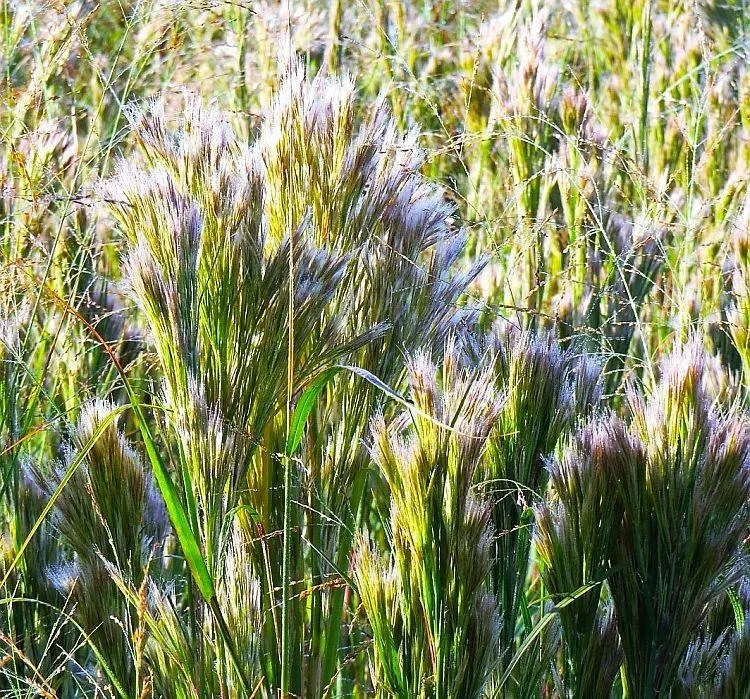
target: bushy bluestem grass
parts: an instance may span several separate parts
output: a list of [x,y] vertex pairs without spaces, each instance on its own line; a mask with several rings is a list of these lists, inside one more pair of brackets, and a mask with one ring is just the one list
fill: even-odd
[[691,643],[680,667],[677,686],[674,692],[676,696],[698,697],[705,696],[718,696],[739,697],[746,693],[747,683],[748,623],[747,611],[750,606],[748,578],[744,577],[739,584],[712,602],[709,612],[695,641]]
[[[163,503],[148,472],[115,423],[108,423],[86,456],[82,465],[76,469],[57,501],[53,521],[54,527],[73,553],[73,559],[50,562],[46,572],[74,606],[73,615],[90,634],[124,691],[131,692],[140,689],[138,671],[133,665],[134,652],[131,645],[136,642],[137,621],[111,578],[106,565],[111,566],[136,589],[142,585],[150,560],[158,557],[167,532],[167,521]],[[113,408],[105,403],[94,403],[81,410],[66,460],[50,468],[37,463],[30,472],[43,500],[49,499],[69,470],[78,450],[88,443],[102,426]]]
[[491,567],[491,508],[473,494],[472,483],[501,404],[488,369],[465,369],[453,343],[447,345],[441,371],[422,354],[409,361],[410,396],[421,413],[413,416],[413,427],[404,424],[406,416],[388,425],[381,416],[374,419],[372,438],[372,454],[388,484],[391,500],[389,532],[390,557],[384,559],[366,538],[360,541],[353,562],[354,575],[373,635],[373,680],[377,696],[416,697],[480,697],[495,661],[500,622],[493,597],[482,588]]
[[625,423],[613,416],[593,420],[578,431],[563,448],[561,456],[550,463],[550,483],[554,499],[541,501],[535,508],[534,544],[547,593],[555,600],[585,588],[591,588],[570,605],[559,611],[563,632],[564,684],[569,696],[582,697],[609,694],[620,665],[619,641],[611,607],[599,611],[603,584],[610,572],[613,547],[618,545],[618,527],[623,516],[621,504],[612,498],[614,474],[627,470],[628,464],[618,469],[614,462],[627,458],[628,435]]
[[[291,361],[295,392],[320,371],[348,355],[381,379],[397,385],[402,373],[399,357],[404,348],[440,343],[447,332],[472,314],[457,312],[454,306],[482,263],[461,274],[450,273],[465,240],[449,226],[449,209],[437,191],[414,172],[421,157],[413,134],[402,140],[380,104],[358,134],[352,121],[353,91],[349,83],[321,79],[306,83],[300,66],[293,63],[254,146],[242,146],[223,114],[205,110],[191,98],[179,130],[168,129],[163,104],[132,118],[149,170],[124,163],[102,191],[133,247],[126,265],[130,286],[148,321],[165,376],[165,421],[173,432],[185,500],[198,531],[209,568],[217,577],[222,565],[226,521],[237,512],[254,541],[253,564],[264,585],[266,671],[272,679],[280,673],[276,603],[278,539],[264,542],[266,535],[281,530],[279,462],[274,454],[283,450],[282,407],[287,399],[286,376]],[[309,556],[326,555],[336,571],[345,568],[365,476],[358,439],[378,396],[372,388],[345,376],[336,382],[335,404],[323,405],[315,444],[305,453],[305,471],[294,471],[307,488],[293,487],[307,507],[295,513],[294,531],[304,528],[314,554],[307,553],[295,533],[294,584],[312,586],[310,649],[301,646],[307,606],[296,597],[293,685],[317,694],[330,682],[337,662],[343,590],[327,591],[320,563]],[[294,255],[293,310],[287,305],[289,256]],[[291,343],[286,330],[291,320],[296,332]]]
[[[565,689],[572,696],[588,696],[612,685],[620,662],[618,633],[622,643],[623,689],[630,696],[649,697],[671,692],[693,696],[710,695],[721,683],[722,662],[732,668],[730,645],[742,649],[743,604],[738,601],[732,614],[721,616],[712,611],[725,596],[734,594],[746,570],[744,544],[748,523],[748,448],[746,418],[733,407],[722,413],[709,399],[703,351],[695,341],[675,349],[662,366],[660,379],[645,399],[633,390],[628,397],[633,420],[630,426],[614,415],[594,420],[581,428],[549,467],[554,500],[537,505],[535,539],[542,577],[553,599],[591,588],[558,612],[562,623]],[[611,627],[608,634],[593,631],[597,616]],[[606,606],[610,611],[600,612],[600,596],[605,579]],[[618,623],[615,632],[611,608]],[[739,629],[732,632],[736,615]]]
[[734,698],[739,698],[746,692],[748,684],[748,669],[750,661],[750,624],[746,619],[740,630],[732,635],[730,650],[727,656],[723,658],[719,668],[719,677],[716,689],[718,695]]
[[674,352],[663,365],[661,378],[645,401],[633,392],[629,398],[634,421],[629,439],[621,443],[621,456],[612,463],[617,472],[613,483],[624,514],[612,555],[612,572],[608,577],[624,651],[624,676],[630,696],[648,697],[669,691],[676,682],[679,664],[706,616],[709,605],[739,581],[743,568],[743,540],[747,533],[750,474],[748,467],[748,434],[746,416],[733,412],[722,414],[709,403],[703,387],[703,359],[696,341]]
[[260,585],[249,557],[250,544],[235,526],[230,534],[221,569],[217,571],[221,613],[231,633],[233,648],[240,662],[239,668],[227,657],[227,649],[216,630],[214,620],[201,605],[190,599],[193,608],[185,615],[183,597],[174,579],[170,580],[168,568],[161,576],[146,579],[137,590],[112,567],[108,566],[109,575],[131,607],[138,623],[132,651],[136,663],[141,662],[147,671],[141,684],[143,693],[167,697],[246,696],[245,683],[250,677],[258,690],[257,677],[260,673],[259,646],[261,619]]
[[492,504],[493,541],[491,558],[490,587],[498,599],[502,620],[500,652],[504,665],[509,662],[514,653],[517,623],[526,604],[525,588],[529,565],[534,504],[542,499],[548,481],[544,458],[553,451],[561,435],[574,424],[576,417],[594,407],[601,393],[597,366],[585,356],[570,350],[562,350],[550,335],[538,336],[506,324],[493,329],[486,337],[473,341],[470,351],[478,365],[491,367],[496,392],[503,397],[503,404],[487,443],[487,453],[476,474],[482,491]]
[[[288,222],[264,208],[266,197],[262,151],[242,147],[225,119],[191,99],[180,131],[168,131],[162,106],[156,105],[150,114],[144,114],[138,132],[150,171],[123,164],[120,173],[108,183],[105,193],[132,244],[127,266],[131,287],[148,320],[165,376],[164,407],[173,436],[186,506],[211,574],[219,580],[228,543],[226,525],[240,506],[250,506],[262,531],[278,531],[280,522],[276,493],[278,461],[256,453],[264,432],[277,426],[284,403],[288,364],[292,365],[297,388],[323,367],[365,342],[377,329],[348,338],[338,319],[323,314],[346,270],[346,257],[312,246],[305,221],[295,225],[281,241],[271,237]],[[264,598],[267,612],[275,603],[275,580],[267,579]],[[293,284],[294,317],[289,319],[288,286]],[[293,243],[295,259],[293,280],[288,259]],[[264,448],[273,450],[276,444],[268,439]],[[288,338],[288,327],[295,329],[293,341]],[[287,348],[294,347],[295,355],[289,358]]]
[[[376,685],[398,697],[425,690],[422,666],[405,652],[420,646],[393,635],[393,629],[416,622],[394,621],[394,614],[406,614],[404,604],[413,604],[414,597],[428,595],[413,582],[417,564],[429,570],[439,565],[425,554],[414,553],[426,545],[431,552],[438,525],[429,525],[432,517],[447,516],[441,509],[424,511],[415,503],[432,501],[436,487],[438,502],[453,510],[450,499],[441,498],[441,462],[451,463],[453,427],[461,444],[467,430],[461,427],[484,403],[473,396],[475,381],[489,393],[495,413],[483,432],[482,446],[470,459],[465,455],[460,459],[471,472],[466,483],[476,482],[476,491],[484,501],[490,527],[482,561],[473,560],[473,566],[484,571],[499,618],[493,667],[497,673],[486,687],[491,696],[510,691],[515,696],[535,696],[557,649],[555,626],[550,627],[515,664],[513,685],[499,681],[514,654],[517,622],[530,623],[530,603],[525,594],[530,562],[534,504],[542,508],[546,454],[552,452],[562,433],[573,426],[577,415],[586,415],[601,395],[596,365],[585,357],[562,351],[549,337],[538,337],[505,325],[481,339],[467,335],[462,338],[460,354],[453,345],[448,346],[439,384],[433,368],[412,362],[409,381],[415,406],[438,422],[415,416],[416,435],[400,447],[394,432],[401,423],[388,430],[382,421],[373,436],[376,458],[391,490],[391,531],[388,536],[394,563],[382,563],[368,542],[363,542],[355,562],[355,578],[373,629]],[[596,640],[609,642],[611,657],[598,645],[585,669],[589,683],[612,681],[619,667],[616,636],[611,612],[598,620]],[[584,643],[594,633],[599,587],[607,570],[608,549],[598,552],[597,585],[587,598],[588,619],[578,625],[586,627]],[[551,592],[571,593],[588,584],[590,571],[581,562],[583,580],[574,586],[567,580]],[[584,673],[580,638],[569,647],[578,660],[577,673]],[[426,533],[417,541],[401,541],[400,530]],[[571,611],[563,620],[563,629],[571,627]],[[441,429],[447,429],[445,442],[436,439]],[[455,403],[454,393],[462,398],[451,411],[445,412]],[[470,388],[456,367],[472,381]],[[611,534],[602,536],[608,546],[611,542]],[[567,569],[558,562],[555,571]],[[532,631],[529,625],[521,638]],[[439,592],[451,587],[439,585]],[[575,682],[566,676],[571,688]],[[398,602],[405,595],[408,603]]]
[[[459,299],[484,264],[483,259],[461,271],[456,264],[465,244],[465,235],[450,224],[453,207],[444,201],[441,191],[417,174],[425,155],[418,146],[416,131],[400,136],[383,100],[375,103],[359,128],[354,120],[355,94],[352,82],[319,78],[308,83],[296,64],[282,86],[272,115],[259,133],[259,143],[267,167],[265,177],[275,236],[281,236],[282,215],[290,217],[290,225],[296,225],[307,214],[311,235],[319,246],[347,254],[346,273],[325,313],[353,335],[376,326],[382,330],[352,356],[350,361],[397,389],[404,382],[403,353],[421,348],[442,351],[442,343],[448,332],[472,320],[474,310],[457,308]],[[367,454],[361,445],[370,416],[384,402],[380,391],[356,376],[339,374],[313,413],[305,456],[306,474],[300,494],[306,508],[305,524],[312,547],[324,553],[332,565],[310,562],[310,586],[321,590],[311,596],[311,638],[307,691],[314,695],[330,682],[337,662],[344,590],[336,586],[329,591],[324,584],[333,573],[346,567],[362,499],[367,477]]]
[[[158,696],[270,695],[279,688],[281,625],[292,629],[290,691],[303,697],[367,695],[364,634],[346,569],[354,530],[365,528],[378,551],[387,547],[387,488],[362,445],[370,416],[380,409],[390,424],[397,407],[363,375],[406,391],[404,358],[423,346],[439,365],[446,332],[474,321],[478,307],[487,326],[504,314],[521,326],[554,329],[565,347],[600,353],[605,394],[620,393],[626,380],[648,381],[675,341],[698,331],[713,353],[703,378],[718,414],[748,399],[734,385],[747,350],[742,242],[749,148],[747,32],[740,3],[549,3],[450,3],[209,3],[189,7],[149,0],[119,3],[5,3],[0,10],[3,80],[0,108],[0,314],[10,331],[0,333],[0,435],[3,604],[0,614],[0,689],[14,696],[116,694],[94,631],[75,627],[88,612],[61,591],[75,553],[49,519],[27,540],[47,502],[27,473],[66,460],[81,407],[96,396],[118,405],[129,399],[122,383],[157,394],[151,430],[185,497],[191,492],[205,510],[191,520],[213,568],[227,639],[192,587],[173,538],[163,560],[153,560],[140,588],[112,563],[70,582],[72,590],[106,589],[89,619],[114,617],[135,636],[117,674],[140,673],[134,686]],[[260,435],[215,406],[246,413],[248,385],[262,382],[262,368],[249,377],[217,343],[214,359],[235,367],[225,376],[201,355],[196,380],[176,384],[190,402],[162,393],[162,366],[140,340],[152,320],[122,301],[120,241],[109,218],[92,206],[90,184],[111,172],[116,152],[151,170],[133,150],[126,105],[161,92],[169,140],[179,131],[182,84],[216,104],[214,126],[229,133],[230,151],[261,152],[266,237],[263,260],[277,251],[279,294],[284,298],[284,240],[294,240],[296,276],[308,278],[316,262],[337,264],[335,291],[318,310],[310,343],[354,342],[349,351],[305,368],[306,354],[288,391],[284,318],[261,327],[281,357],[267,375],[278,385],[249,409]],[[577,582],[543,566],[532,550],[522,575],[520,612],[515,613],[513,671],[500,692],[522,696],[572,693],[569,643],[559,618],[591,620],[589,594],[562,589]],[[744,695],[741,620],[728,615],[723,592],[716,592],[678,665],[672,695]],[[607,582],[593,629],[581,686],[608,686],[619,656]],[[324,367],[343,360],[370,373],[338,372],[318,396],[294,459],[278,458],[287,438],[286,413]],[[306,58],[280,89],[276,54],[281,43]],[[237,173],[236,158],[199,156],[223,196],[224,168]],[[543,472],[534,505],[548,499],[556,518],[567,516]],[[290,526],[283,527],[282,475],[291,474]],[[322,65],[356,79],[304,79]],[[291,574],[282,576],[282,527],[291,546]],[[244,679],[228,656],[227,637],[242,662]],[[181,183],[190,200],[206,179]],[[198,196],[197,210],[224,212]],[[197,480],[182,489],[184,463]],[[211,284],[220,285],[227,268],[221,261]],[[144,447],[123,422],[136,454]],[[536,623],[548,625],[528,645]],[[448,185],[445,194],[422,175]],[[290,593],[281,613],[282,586]]]

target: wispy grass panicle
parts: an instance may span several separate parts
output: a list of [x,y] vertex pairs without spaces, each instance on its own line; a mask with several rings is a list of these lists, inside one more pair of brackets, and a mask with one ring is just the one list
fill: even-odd
[[442,698],[480,697],[496,657],[499,623],[494,600],[484,591],[483,584],[491,565],[490,507],[473,495],[471,484],[500,406],[490,372],[464,368],[453,343],[447,347],[442,372],[424,355],[417,355],[409,362],[409,381],[412,397],[422,413],[415,417],[413,429],[403,434],[403,420],[388,424],[381,416],[373,422],[372,453],[389,486],[391,498],[390,557],[382,561],[366,541],[360,541],[353,563],[355,580],[374,636],[374,679],[379,695]]
[[127,267],[132,288],[149,321],[172,398],[187,395],[189,375],[200,384],[210,407],[220,409],[224,418],[257,434],[283,401],[287,363],[286,350],[289,239],[295,238],[295,305],[296,376],[302,383],[324,363],[353,348],[340,337],[341,326],[322,315],[341,279],[347,257],[341,252],[325,251],[312,241],[310,219],[302,217],[275,239],[272,202],[265,193],[268,167],[257,150],[244,147],[225,115],[203,107],[198,99],[186,96],[185,115],[178,129],[167,129],[163,105],[157,105],[133,122],[149,168],[144,171],[126,163],[104,187],[102,194],[118,218],[132,245]]
[[545,12],[539,11],[519,35],[517,50],[518,63],[511,82],[499,81],[498,86],[500,105],[498,124],[502,138],[507,139],[507,155],[513,186],[511,205],[515,208],[516,237],[520,242],[513,254],[520,284],[513,284],[520,292],[518,301],[533,310],[541,310],[547,272],[544,257],[544,231],[541,223],[551,188],[545,176],[550,153],[554,150],[558,137],[551,115],[558,90],[559,76],[556,67],[546,60],[544,39],[547,28]]
[[665,229],[642,215],[632,222],[616,212],[609,211],[605,214],[604,221],[603,247],[606,252],[607,286],[604,306],[607,322],[605,333],[604,348],[608,355],[606,384],[609,392],[613,392],[619,387],[628,359],[633,353],[632,340],[641,333],[641,316],[642,310],[665,262],[664,241],[667,234]]
[[393,357],[392,351],[414,350],[428,339],[440,347],[451,319],[455,321],[457,301],[484,263],[469,265],[463,274],[453,274],[453,268],[465,245],[466,235],[450,224],[456,208],[445,199],[443,191],[419,174],[427,154],[420,148],[417,128],[401,135],[382,98],[366,109],[361,125],[353,118],[357,108],[353,82],[323,76],[306,81],[302,64],[292,61],[268,118],[264,122],[253,150],[262,164],[268,235],[272,245],[278,245],[289,225],[294,228],[306,221],[313,244],[338,256],[347,255],[347,271],[337,292],[334,308],[351,328],[368,328],[384,322],[390,325],[393,333],[372,351],[393,345],[377,368],[377,375],[388,382],[391,377],[381,373],[403,363]]

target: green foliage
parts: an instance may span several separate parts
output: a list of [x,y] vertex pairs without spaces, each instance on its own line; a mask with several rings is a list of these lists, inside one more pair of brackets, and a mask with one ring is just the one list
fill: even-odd
[[501,636],[501,657],[505,666],[513,655],[517,624],[526,601],[526,581],[530,560],[534,504],[542,499],[547,480],[544,458],[552,451],[563,433],[573,426],[576,416],[591,407],[599,397],[598,368],[585,357],[570,351],[562,351],[550,335],[538,337],[506,325],[492,331],[473,351],[476,362],[492,367],[496,392],[503,396],[503,404],[496,424],[488,440],[487,457],[480,466],[479,479],[483,490],[492,503],[493,540],[490,585],[499,602],[503,625]]

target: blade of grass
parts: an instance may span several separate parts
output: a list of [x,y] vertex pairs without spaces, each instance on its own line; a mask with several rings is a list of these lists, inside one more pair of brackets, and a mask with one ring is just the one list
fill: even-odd
[[337,366],[325,370],[319,374],[315,378],[300,396],[292,418],[285,450],[287,457],[291,457],[295,453],[299,446],[307,419],[315,404],[318,397],[325,386],[342,368]]

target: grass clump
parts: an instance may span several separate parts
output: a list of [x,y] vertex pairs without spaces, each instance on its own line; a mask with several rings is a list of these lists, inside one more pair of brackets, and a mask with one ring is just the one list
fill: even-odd
[[623,644],[626,686],[634,696],[654,696],[670,690],[676,680],[677,669],[691,641],[705,619],[711,603],[739,582],[744,572],[743,540],[748,526],[748,431],[744,415],[734,413],[720,414],[709,403],[703,385],[704,361],[695,342],[673,353],[662,368],[662,377],[646,401],[632,395],[633,427],[630,442],[623,451],[628,454],[629,468],[619,474],[616,485],[624,516],[612,558],[613,568],[609,581]]
[[374,677],[377,696],[418,697],[480,697],[496,657],[495,649],[499,638],[499,618],[493,597],[482,586],[490,570],[490,506],[473,494],[471,485],[500,406],[489,371],[463,368],[455,344],[448,344],[441,371],[423,355],[415,356],[408,365],[411,396],[418,410],[411,432],[404,436],[404,419],[388,425],[382,417],[375,418],[372,435],[372,453],[388,484],[391,498],[389,533],[390,559],[384,559],[366,538],[359,543],[353,564],[355,580],[373,633]]
[[561,600],[564,596],[582,591],[581,596],[559,612],[562,627],[566,696],[582,697],[610,693],[622,659],[619,640],[611,603],[601,604],[602,588],[611,571],[613,552],[619,541],[617,528],[623,517],[622,505],[611,497],[617,471],[627,471],[629,463],[617,468],[618,460],[627,460],[629,440],[625,424],[613,415],[590,422],[580,429],[563,448],[561,456],[550,464],[550,484],[556,499],[536,504],[534,542],[546,590],[554,600]]

